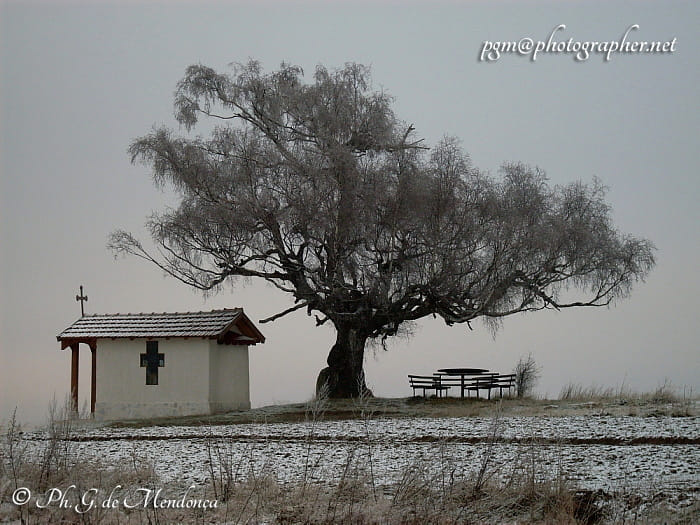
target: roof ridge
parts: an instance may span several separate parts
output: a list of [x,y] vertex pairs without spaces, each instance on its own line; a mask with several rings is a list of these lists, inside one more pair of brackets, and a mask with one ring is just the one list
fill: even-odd
[[243,311],[243,307],[233,307],[231,308],[224,308],[208,310],[173,312],[131,312],[123,313],[119,312],[115,313],[98,313],[86,314],[79,319],[85,318],[108,317],[113,317],[120,316],[124,317],[131,316],[131,317],[138,316],[150,316],[152,315],[157,316],[180,315],[205,314],[231,312]]

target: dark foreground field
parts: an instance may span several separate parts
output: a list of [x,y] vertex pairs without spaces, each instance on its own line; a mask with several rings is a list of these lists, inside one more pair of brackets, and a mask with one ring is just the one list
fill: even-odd
[[[578,390],[577,396],[555,401],[505,399],[501,401],[408,398],[404,399],[322,400],[212,416],[102,424],[70,421],[56,414],[48,430],[23,433],[12,421],[4,427],[0,516],[2,521],[108,523],[675,523],[697,523],[700,519],[700,424],[696,401],[668,395],[622,396],[606,392]],[[22,506],[11,503],[17,488],[29,487],[34,498]],[[118,503],[110,508],[84,506],[78,496],[88,494],[97,504],[111,498]],[[65,493],[65,503],[46,504],[46,494],[57,487]],[[217,506],[184,508],[187,502],[215,501]],[[153,494],[161,488],[162,498],[141,501],[144,494]]]

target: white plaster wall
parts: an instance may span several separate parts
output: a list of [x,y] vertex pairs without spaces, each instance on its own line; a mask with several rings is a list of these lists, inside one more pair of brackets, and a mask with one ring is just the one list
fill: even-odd
[[212,412],[221,412],[230,410],[250,408],[249,385],[249,370],[248,347],[235,345],[220,345],[212,339],[209,349],[209,362],[211,382],[210,387],[210,402]]
[[158,385],[146,385],[146,368],[140,366],[140,354],[146,353],[146,339],[101,339],[97,341],[97,382],[95,416],[100,419],[120,419],[201,414],[209,413],[209,374],[210,340],[192,338],[188,339],[159,339],[158,352],[164,354],[165,366],[159,368]]
[[164,354],[165,366],[158,369],[158,385],[146,385],[146,368],[140,366],[140,355],[146,352],[146,339],[100,339],[97,343],[97,380],[95,417],[99,419],[124,419],[194,415],[250,408],[248,346],[220,345],[214,340],[193,338],[187,339],[158,339],[158,352]]

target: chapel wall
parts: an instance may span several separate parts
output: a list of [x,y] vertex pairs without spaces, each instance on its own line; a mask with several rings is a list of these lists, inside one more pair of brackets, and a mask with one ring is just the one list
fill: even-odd
[[232,410],[250,408],[249,385],[249,361],[248,346],[238,345],[222,345],[213,340],[209,342],[209,361],[211,382],[210,387],[210,403],[212,412],[222,412]]
[[100,339],[97,343],[97,385],[95,415],[100,419],[120,419],[201,414],[209,413],[209,339],[158,339],[158,352],[164,354],[164,366],[158,368],[158,385],[146,385],[146,368],[140,366],[140,355],[146,352],[146,339]]

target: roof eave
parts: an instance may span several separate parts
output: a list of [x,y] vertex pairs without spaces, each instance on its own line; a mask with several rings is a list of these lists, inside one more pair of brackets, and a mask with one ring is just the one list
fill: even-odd
[[233,318],[230,323],[227,324],[218,336],[220,338],[224,337],[229,330],[234,326],[240,327],[242,325],[250,331],[253,335],[248,335],[253,341],[247,344],[254,345],[258,343],[264,344],[265,340],[265,337],[245,314],[243,310],[241,309],[236,317]]

